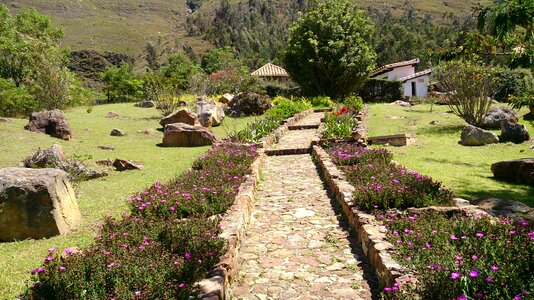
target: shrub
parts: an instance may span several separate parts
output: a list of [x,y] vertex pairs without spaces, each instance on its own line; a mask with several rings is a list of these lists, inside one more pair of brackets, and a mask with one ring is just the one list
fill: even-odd
[[281,120],[276,118],[260,118],[262,119],[257,119],[252,122],[247,124],[246,128],[236,133],[230,133],[228,140],[236,142],[249,143],[256,143],[262,138],[267,136],[276,129],[280,126]]
[[308,99],[314,108],[330,108],[334,106],[336,104],[327,96],[317,96],[313,97],[309,97]]
[[491,99],[496,93],[498,89],[498,80],[495,75],[495,70],[486,66],[465,60],[460,61],[452,61],[441,64],[436,70],[434,74],[438,87],[444,92],[448,93],[448,106],[455,114],[463,119],[469,124],[480,127],[491,105]]
[[[128,199],[129,205],[133,215],[142,216],[146,218],[184,218],[192,216],[199,217],[204,217],[222,213],[233,204],[234,199],[240,185],[245,179],[245,175],[249,173],[251,164],[256,155],[256,148],[237,144],[225,143],[214,146],[193,164],[193,169],[184,173],[171,182],[165,184],[156,183],[148,189],[137,195]],[[224,167],[220,166],[224,161]]]
[[363,109],[363,101],[361,97],[355,96],[349,96],[343,100],[343,105],[348,108],[357,111],[359,111]]
[[159,220],[151,221],[133,216],[129,216],[119,221],[110,218],[106,219],[94,245],[80,253],[70,254],[68,249],[60,258],[61,252],[51,248],[43,266],[32,271],[36,282],[29,293],[29,299],[132,299],[137,297],[141,299],[187,299],[193,293],[193,284],[206,276],[222,254],[224,249],[224,240],[218,237],[221,229],[215,221],[196,219],[178,221],[169,220],[165,221]]
[[[396,245],[395,258],[405,266],[417,271],[418,293],[425,299],[529,299],[534,292],[532,277],[534,270],[534,231],[525,221],[515,225],[507,218],[492,219],[487,216],[458,214],[451,217],[436,213],[413,214],[409,213],[389,213],[378,216],[388,228],[387,236],[391,243]],[[391,298],[407,299],[405,295],[397,295],[402,291],[395,291],[398,287],[388,287],[385,294]]]
[[511,96],[514,97],[522,97],[534,91],[534,79],[532,73],[529,69],[515,69],[511,70],[503,69],[499,75],[500,82],[498,90],[494,98],[500,102],[507,102]]
[[272,98],[279,96],[285,97],[296,96],[301,93],[297,85],[291,82],[284,82],[276,80],[260,80],[260,83],[263,88],[268,96]]
[[21,87],[17,87],[13,81],[0,78],[0,116],[5,117],[26,117],[32,112],[38,109],[39,105],[29,94],[26,89]]
[[302,98],[289,99],[281,97],[277,97],[273,99],[274,108],[273,107],[267,111],[266,116],[268,118],[283,120],[288,118],[296,114],[306,110],[312,108],[311,104]]
[[324,120],[324,125],[323,138],[337,138],[350,137],[352,133],[356,128],[357,124],[357,120],[350,114],[339,114],[341,115],[335,114],[326,114]]
[[363,85],[363,86],[359,91],[359,96],[362,97],[363,101],[372,103],[375,102],[389,102],[397,100],[402,99],[403,95],[402,90],[402,82],[398,81],[393,81],[382,79],[368,79]]
[[395,208],[403,209],[411,207],[421,207],[433,205],[443,205],[451,203],[452,193],[441,187],[441,183],[433,181],[430,177],[406,169],[402,166],[390,163],[391,155],[380,149],[363,149],[350,145],[341,145],[327,150],[334,156],[334,161],[345,174],[347,181],[355,187],[354,200],[355,205],[364,210]]

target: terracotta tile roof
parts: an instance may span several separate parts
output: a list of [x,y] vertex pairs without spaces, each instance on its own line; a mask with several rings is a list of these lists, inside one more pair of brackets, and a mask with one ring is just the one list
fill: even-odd
[[417,64],[420,62],[419,58],[418,58],[407,61],[399,62],[385,65],[380,67],[376,69],[371,72],[371,77],[374,76],[381,74],[394,69],[394,68],[411,65]]
[[250,74],[253,76],[268,77],[287,77],[289,76],[286,70],[283,68],[270,63],[268,63],[263,66]]
[[435,68],[431,68],[420,72],[403,77],[398,80],[402,82],[403,82],[420,77],[431,73],[435,70]]

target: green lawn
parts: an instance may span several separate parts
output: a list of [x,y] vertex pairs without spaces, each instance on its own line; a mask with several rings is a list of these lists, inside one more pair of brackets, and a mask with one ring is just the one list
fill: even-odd
[[[506,143],[489,145],[478,147],[467,147],[459,144],[460,136],[463,127],[466,123],[458,117],[447,112],[447,106],[434,106],[430,113],[430,105],[419,105],[409,108],[384,104],[372,104],[370,110],[369,136],[373,136],[390,134],[407,133],[417,134],[417,142],[413,145],[406,147],[388,147],[394,154],[394,159],[409,168],[430,176],[441,182],[458,196],[472,201],[480,197],[495,197],[505,199],[521,201],[532,207],[534,206],[534,188],[524,185],[505,183],[494,179],[490,168],[491,164],[498,161],[530,157],[534,157],[534,152],[530,148],[533,142],[525,142],[521,144]],[[525,124],[532,136],[534,133],[534,123],[523,119],[523,115],[527,113],[528,109],[522,109],[520,113],[520,123]],[[439,125],[429,125],[434,120],[439,121]],[[402,116],[406,119],[392,119],[393,116]],[[494,132],[500,135],[500,130]]]
[[[81,158],[94,167],[95,160],[122,158],[138,161],[146,165],[143,170],[122,172],[109,171],[110,176],[75,184],[79,207],[83,218],[83,223],[78,231],[69,234],[48,239],[22,241],[10,243],[0,243],[0,299],[13,299],[25,289],[30,270],[40,265],[49,247],[61,249],[69,247],[84,247],[92,242],[98,222],[106,215],[117,216],[128,209],[124,200],[131,194],[142,190],[157,180],[166,181],[176,176],[191,166],[192,162],[206,151],[210,147],[182,148],[165,148],[156,146],[162,141],[163,132],[154,130],[149,134],[137,132],[148,128],[159,129],[159,113],[155,108],[146,109],[133,107],[133,103],[95,106],[91,113],[87,113],[86,108],[78,108],[67,111],[66,116],[73,133],[73,140],[64,141],[41,134],[22,130],[28,120],[12,119],[5,123],[0,123],[0,167],[19,166],[24,158],[36,152],[39,147],[48,148],[54,143],[60,144],[69,155]],[[226,118],[221,127],[213,128],[218,137],[224,137],[229,131],[242,129],[252,118],[242,118],[236,119]],[[115,127],[126,131],[129,135],[122,137],[113,137],[108,134]],[[98,149],[99,145],[114,145],[117,150],[109,151]],[[120,118],[105,118],[106,113],[111,111],[118,113]]]

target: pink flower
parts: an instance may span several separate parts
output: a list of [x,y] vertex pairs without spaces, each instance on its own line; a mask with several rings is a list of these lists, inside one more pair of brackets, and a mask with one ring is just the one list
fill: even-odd
[[141,291],[137,291],[134,293],[136,297],[142,296],[141,295]]
[[58,270],[59,268],[59,271],[64,271],[67,269],[63,266],[59,266]]
[[473,255],[472,258],[473,260],[477,260],[479,257],[477,255]]
[[454,273],[451,273],[451,279],[456,280],[460,278],[461,278],[461,274],[456,272],[452,272]]
[[185,286],[185,284],[183,283],[181,283],[177,286],[180,288],[184,288]]
[[457,300],[468,300],[468,298],[464,295],[460,295],[462,296],[458,296]]
[[499,270],[499,267],[495,265],[492,265],[491,268],[492,271],[495,272]]
[[458,239],[455,235],[451,235],[450,239],[453,240],[458,240]]
[[512,299],[517,300],[522,300],[522,297],[519,295],[516,296]]
[[492,283],[494,282],[494,278],[492,277],[487,277],[485,280],[487,281],[485,282]]
[[184,255],[184,257],[187,261],[188,260],[192,258],[192,255],[189,253],[187,251]]
[[475,270],[470,271],[469,274],[470,277],[475,278],[479,276],[479,271],[475,269]]
[[56,251],[56,248],[52,247],[53,248],[49,248],[48,251],[50,253],[52,253]]
[[45,262],[49,262],[53,260],[53,257],[49,256],[45,258]]
[[477,234],[476,232],[476,237],[480,238],[484,237],[484,234],[479,232]]
[[67,247],[64,251],[64,253],[66,253],[68,255],[72,253],[74,251],[72,249],[68,248]]

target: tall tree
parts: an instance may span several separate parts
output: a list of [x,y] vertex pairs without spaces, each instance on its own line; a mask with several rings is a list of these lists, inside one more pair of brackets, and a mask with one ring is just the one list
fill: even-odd
[[374,29],[374,25],[363,11],[357,9],[355,5],[346,0],[333,0],[319,3],[314,3],[304,15],[298,19],[290,31],[290,37],[284,57],[284,63],[293,80],[299,84],[305,93],[312,95],[325,95],[334,98],[339,98],[356,91],[368,76],[374,67],[374,63],[376,56],[369,43]]

